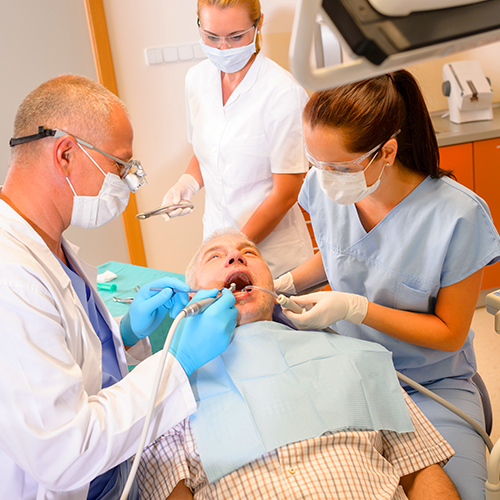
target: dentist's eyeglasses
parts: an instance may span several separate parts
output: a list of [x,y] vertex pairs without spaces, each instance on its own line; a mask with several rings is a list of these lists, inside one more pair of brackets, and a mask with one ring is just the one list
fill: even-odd
[[146,174],[139,160],[133,159],[127,162],[118,158],[67,132],[57,129],[48,129],[40,125],[37,134],[18,138],[12,138],[9,143],[10,147],[48,137],[60,138],[66,135],[70,135],[81,145],[96,151],[113,160],[118,165],[119,175],[121,179],[125,181],[130,191],[134,193],[146,183],[147,183]]

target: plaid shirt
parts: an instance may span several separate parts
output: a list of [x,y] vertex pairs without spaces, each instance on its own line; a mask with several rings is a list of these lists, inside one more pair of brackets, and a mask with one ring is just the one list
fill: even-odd
[[453,450],[405,393],[405,397],[415,429],[414,433],[399,434],[391,431],[348,431],[324,434],[320,437],[290,444],[270,452],[212,484],[209,484],[201,463],[189,419],[184,420],[145,449],[137,475],[141,499],[164,500],[179,481],[184,481],[194,494],[194,500],[213,500],[280,499],[334,499],[338,500],[357,499],[408,499],[399,483],[401,477],[436,463],[442,465],[454,454]]

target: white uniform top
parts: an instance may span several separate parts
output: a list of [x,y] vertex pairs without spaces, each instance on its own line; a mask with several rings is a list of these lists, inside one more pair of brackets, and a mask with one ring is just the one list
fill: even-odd
[[[123,379],[111,387],[101,390],[102,378],[101,344],[67,275],[58,260],[31,226],[4,202],[0,200],[0,399],[2,407],[0,414],[0,499],[75,500],[86,499],[89,482],[100,474],[129,458],[136,452],[161,352],[140,363],[129,375],[126,357],[117,324],[97,294],[96,304],[112,332],[115,348]],[[161,389],[149,436],[150,442],[194,411],[196,405],[187,377],[175,358],[167,382]],[[65,250],[90,284],[95,286],[97,270],[76,258],[75,247],[63,240]],[[143,360],[151,352],[148,342],[142,341],[127,353]]]
[[[204,223],[204,238],[218,229],[230,226],[240,230],[264,199],[270,194],[273,184],[272,174],[306,173],[308,167],[304,154],[304,148],[301,113],[307,99],[307,93],[293,79],[289,73],[262,54],[258,54],[248,72],[223,106],[223,101],[220,71],[207,59],[190,69],[186,77],[186,89],[188,136],[200,165],[206,192]],[[297,266],[313,255],[310,237],[300,208],[295,204],[278,225],[258,246],[275,277]]]

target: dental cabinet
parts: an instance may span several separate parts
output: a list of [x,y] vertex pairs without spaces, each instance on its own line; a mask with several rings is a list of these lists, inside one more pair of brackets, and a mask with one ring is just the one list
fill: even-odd
[[[440,150],[441,168],[453,170],[457,180],[464,185],[478,194],[488,205],[496,227],[500,233],[500,104],[493,104],[493,120],[458,124],[451,123],[449,118],[442,116],[443,112],[431,114]],[[500,262],[496,265],[485,267],[481,289],[485,290],[500,287]]]

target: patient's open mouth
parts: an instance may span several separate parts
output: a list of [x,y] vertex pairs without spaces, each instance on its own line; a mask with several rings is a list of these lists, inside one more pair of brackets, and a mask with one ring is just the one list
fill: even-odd
[[229,287],[233,282],[236,286],[235,293],[240,291],[247,286],[252,284],[250,278],[243,272],[237,272],[227,277],[225,283],[224,287]]

